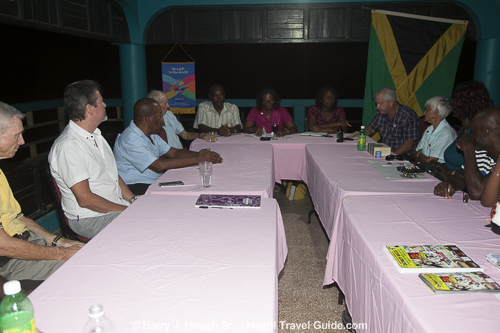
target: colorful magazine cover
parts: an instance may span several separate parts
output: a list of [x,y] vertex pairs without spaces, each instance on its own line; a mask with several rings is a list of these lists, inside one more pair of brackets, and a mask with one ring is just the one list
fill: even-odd
[[391,245],[384,248],[400,272],[420,273],[453,272],[483,272],[482,268],[468,256],[457,245]]
[[500,285],[495,282],[491,277],[484,273],[480,272],[468,272],[462,273],[456,272],[454,273],[435,273],[419,274],[419,276],[426,285],[435,293],[464,292],[500,292]]
[[486,254],[486,259],[498,269],[500,270],[500,255],[498,254],[488,254],[487,256]]

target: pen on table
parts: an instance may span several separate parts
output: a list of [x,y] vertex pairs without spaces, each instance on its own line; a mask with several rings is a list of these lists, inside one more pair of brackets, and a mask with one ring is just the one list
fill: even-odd
[[203,206],[199,206],[199,208],[206,209],[210,208],[219,209],[234,209],[231,207],[213,207]]
[[346,125],[350,127],[351,127],[353,126],[346,121]]

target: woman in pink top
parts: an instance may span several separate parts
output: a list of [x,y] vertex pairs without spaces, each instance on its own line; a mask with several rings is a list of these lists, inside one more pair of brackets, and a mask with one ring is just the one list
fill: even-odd
[[278,125],[278,130],[276,134],[278,136],[297,133],[298,129],[292,118],[286,109],[280,106],[280,99],[276,92],[272,89],[268,88],[260,91],[256,100],[257,103],[257,107],[252,108],[246,119],[243,130],[244,133],[253,133],[259,136],[263,136],[263,129],[265,129],[266,133],[272,133],[272,125]]
[[338,94],[332,87],[328,86],[319,90],[316,97],[315,105],[310,107],[307,114],[307,125],[308,131],[332,133],[336,133],[338,129],[341,125],[346,133],[347,131],[347,122],[345,112],[343,108],[337,105],[338,99]]

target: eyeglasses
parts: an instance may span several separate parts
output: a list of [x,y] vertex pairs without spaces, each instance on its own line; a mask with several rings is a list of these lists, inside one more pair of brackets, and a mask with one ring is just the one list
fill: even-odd
[[392,161],[396,159],[397,160],[403,161],[404,159],[405,158],[401,155],[388,155],[385,157],[386,161]]

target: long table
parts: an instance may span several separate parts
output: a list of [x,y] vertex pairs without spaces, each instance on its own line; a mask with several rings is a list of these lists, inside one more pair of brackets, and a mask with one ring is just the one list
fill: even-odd
[[399,273],[395,266],[383,249],[384,245],[427,244],[456,244],[484,269],[485,273],[500,283],[500,271],[484,259],[486,254],[500,254],[500,236],[493,233],[483,219],[489,215],[489,209],[483,207],[477,202],[463,203],[460,196],[456,195],[450,200],[427,196],[414,197],[410,196],[387,195],[383,196],[349,196],[343,200],[340,218],[336,221],[338,228],[332,237],[329,255],[333,256],[333,277],[343,291],[354,323],[366,324],[366,330],[357,329],[358,332],[413,333],[436,332],[499,332],[500,316],[498,316],[499,300],[494,294],[434,294],[419,278],[415,273]]
[[[204,188],[201,185],[198,166],[193,166],[177,169],[169,170],[150,186],[146,193],[151,194],[176,195],[198,195],[203,193],[216,194],[236,194],[259,195],[265,198],[272,198],[274,191],[274,180],[273,176],[274,168],[274,163],[272,146],[268,145],[249,144],[240,146],[223,144],[211,143],[201,140],[191,150],[198,151],[202,149],[209,148],[221,155],[223,159],[222,163],[213,165],[212,187]],[[159,182],[178,181],[180,180],[185,182],[186,186],[158,187]]]
[[336,135],[329,137],[322,137],[302,136],[299,134],[295,134],[284,137],[278,138],[278,140],[262,141],[258,138],[254,136],[245,134],[241,134],[228,137],[217,137],[218,141],[207,145],[205,140],[197,139],[191,144],[191,149],[199,150],[198,146],[205,147],[210,147],[216,152],[218,147],[226,144],[235,145],[242,148],[246,145],[250,144],[252,145],[269,146],[273,148],[274,166],[274,181],[280,184],[282,179],[291,180],[302,180],[302,171],[305,155],[305,146],[309,144],[334,145],[335,146],[350,145],[348,146],[356,145],[357,141],[347,141],[340,143],[336,143]]
[[35,306],[35,320],[38,328],[45,332],[55,333],[80,332],[87,320],[88,307],[92,304],[98,302],[103,304],[107,315],[115,324],[120,332],[144,332],[177,328],[184,331],[243,332],[276,332],[276,323],[278,319],[277,296],[277,278],[286,258],[286,251],[277,249],[277,239],[282,237],[283,223],[279,207],[274,199],[262,199],[262,207],[258,209],[236,210],[200,209],[194,207],[196,196],[145,195],[139,199],[93,239],[29,296]]

